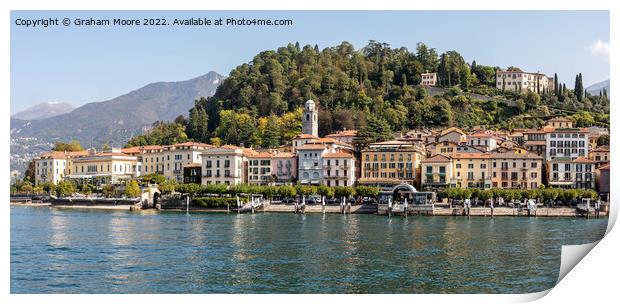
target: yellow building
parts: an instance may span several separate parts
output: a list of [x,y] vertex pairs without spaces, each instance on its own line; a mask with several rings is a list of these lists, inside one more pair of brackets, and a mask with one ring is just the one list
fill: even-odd
[[141,168],[141,175],[153,174],[154,173],[163,175],[163,146],[157,145],[151,145],[147,146],[140,146]]
[[375,185],[385,187],[389,187],[404,182],[415,186],[419,186],[420,170],[420,162],[425,158],[425,154],[423,150],[411,143],[399,141],[388,141],[370,144],[369,147],[362,151],[362,156],[361,177],[357,183],[367,185]]
[[90,150],[88,155],[69,158],[68,173],[65,178],[76,180],[79,183],[90,183],[98,186],[104,184],[116,184],[139,176],[140,169],[138,165],[138,161],[136,156],[132,156],[122,153],[118,149],[114,149],[110,152],[97,153],[93,150]]
[[500,153],[494,152],[490,153],[490,162],[492,173],[492,187],[497,188],[508,188],[537,189],[542,183],[542,179],[543,157],[536,154],[527,152],[521,149]]
[[173,180],[177,182],[183,182],[183,170],[184,166],[198,164],[202,164],[202,153],[207,150],[214,147],[214,146],[208,144],[193,142],[186,142],[177,144],[165,146],[163,147],[162,158],[162,169],[164,177],[169,180]]
[[455,187],[457,182],[454,177],[452,157],[441,154],[438,154],[421,161],[421,188],[427,190],[440,190],[449,187]]

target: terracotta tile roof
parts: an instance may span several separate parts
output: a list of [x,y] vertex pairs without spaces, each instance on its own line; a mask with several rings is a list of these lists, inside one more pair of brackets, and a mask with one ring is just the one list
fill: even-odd
[[297,148],[297,150],[323,150],[327,148],[322,144],[307,143],[309,144],[305,144]]
[[443,136],[447,134],[452,132],[456,132],[463,135],[467,135],[462,130],[456,127],[451,127],[449,128],[444,130],[440,132],[440,136]]
[[320,137],[313,136],[315,135],[307,134],[301,133],[303,134],[300,134],[294,137],[293,139],[317,139]]
[[438,163],[451,162],[451,158],[441,154],[437,154],[420,162],[423,163]]
[[327,153],[323,155],[323,158],[352,158],[354,157],[352,154],[344,152],[337,152],[333,153]]
[[596,162],[587,158],[583,157],[579,157],[575,159],[571,162],[576,163],[589,163],[593,164],[596,163]]
[[139,146],[133,146],[135,147],[123,148],[122,147],[121,152],[124,153],[128,154],[133,153],[139,153],[141,149]]
[[272,156],[274,158],[294,158],[296,155],[294,153],[284,152],[280,152],[282,153],[277,153]]
[[146,146],[140,146],[140,150],[142,151],[143,150],[158,150],[163,148],[163,146],[159,145],[148,145]]
[[252,154],[248,155],[248,158],[272,158],[274,155],[272,153],[266,152],[256,152],[256,150],[254,154]]

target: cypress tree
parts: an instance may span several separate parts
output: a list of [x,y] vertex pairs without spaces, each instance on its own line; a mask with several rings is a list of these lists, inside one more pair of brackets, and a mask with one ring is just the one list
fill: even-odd
[[558,80],[557,73],[554,73],[554,95],[559,95]]

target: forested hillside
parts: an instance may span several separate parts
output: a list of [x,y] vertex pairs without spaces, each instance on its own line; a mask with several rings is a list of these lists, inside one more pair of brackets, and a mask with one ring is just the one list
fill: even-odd
[[[598,125],[605,126],[609,124],[609,99],[604,94],[590,96],[583,88],[582,75],[576,75],[574,90],[567,89],[565,84],[559,84],[548,92],[528,93],[505,92],[494,88],[496,67],[483,65],[475,62],[467,63],[457,51],[449,51],[441,54],[420,42],[413,52],[403,47],[393,48],[384,43],[372,41],[358,51],[348,42],[319,50],[319,46],[292,44],[273,50],[264,51],[254,57],[252,61],[236,67],[217,89],[214,96],[197,100],[186,120],[176,121],[177,127],[184,127],[188,139],[205,142],[268,147],[283,144],[301,130],[300,109],[307,99],[313,99],[319,107],[319,136],[344,129],[390,128],[386,131],[400,131],[414,128],[447,126],[454,125],[465,128],[481,125],[491,128],[539,127],[545,117],[553,115],[573,115],[578,125]],[[424,72],[437,72],[441,87],[446,90],[432,96],[420,85],[420,75]],[[153,131],[130,141],[129,145],[156,143]],[[364,134],[372,134],[382,130],[365,130]],[[481,95],[489,98],[482,100],[471,97]]]

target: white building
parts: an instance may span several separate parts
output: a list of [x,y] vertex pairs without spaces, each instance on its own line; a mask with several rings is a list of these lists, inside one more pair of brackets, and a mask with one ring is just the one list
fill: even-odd
[[557,158],[550,161],[549,162],[547,170],[548,174],[548,183],[550,187],[565,188],[590,189],[595,189],[595,166],[596,162],[583,157],[579,157],[574,159],[566,158]]
[[438,81],[438,78],[436,73],[421,73],[421,85],[426,86],[436,86]]
[[88,151],[74,152],[53,151],[44,153],[34,159],[35,167],[35,178],[34,183],[37,185],[43,183],[49,182],[56,184],[64,178],[64,176],[68,174],[69,158],[73,156],[86,155]]
[[323,185],[330,186],[354,186],[356,179],[355,164],[355,158],[353,154],[346,152],[334,152],[332,153],[325,153],[323,156]]
[[549,91],[549,80],[547,76],[540,73],[531,73],[519,71],[496,71],[496,88],[506,91],[522,92],[526,90],[532,91],[541,94]]
[[202,154],[202,185],[213,184],[217,184],[234,185],[247,182],[247,156],[255,154],[251,150],[229,145],[218,147],[205,150]]
[[300,184],[311,185],[318,185],[322,183],[323,179],[323,156],[325,153],[336,152],[332,150],[330,151],[324,144],[307,144],[297,148],[298,160],[298,180]]
[[496,138],[492,134],[484,133],[476,133],[478,134],[468,135],[467,138],[467,145],[471,146],[475,148],[484,152],[488,152],[497,149],[498,145]]
[[569,158],[573,159],[579,157],[588,157],[588,148],[589,142],[587,129],[573,128],[546,128],[546,160],[548,161],[558,157],[563,158]]

